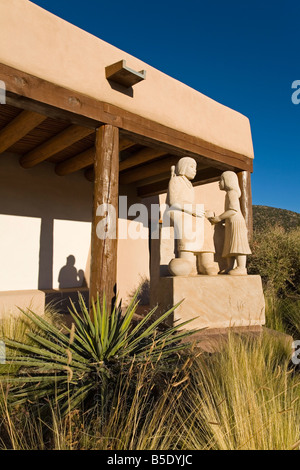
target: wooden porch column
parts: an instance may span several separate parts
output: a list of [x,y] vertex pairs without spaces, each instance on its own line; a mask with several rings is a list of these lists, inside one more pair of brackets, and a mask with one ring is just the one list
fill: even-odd
[[242,171],[237,174],[238,176],[239,184],[241,192],[241,196],[240,200],[241,208],[242,213],[245,219],[248,230],[248,236],[250,241],[253,234],[253,219],[252,202],[251,179],[251,173],[248,171]]
[[[117,263],[117,240],[119,181],[119,129],[111,125],[102,125],[96,132],[95,151],[94,170],[95,176],[94,180],[93,211],[91,245],[90,305],[93,298],[95,301],[98,293],[102,302],[104,291],[107,301],[107,306],[110,308],[115,297],[116,291]],[[112,211],[105,209],[108,203]]]

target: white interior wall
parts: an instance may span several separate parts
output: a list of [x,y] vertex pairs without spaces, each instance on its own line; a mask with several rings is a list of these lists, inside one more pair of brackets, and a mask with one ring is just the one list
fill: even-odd
[[38,289],[39,248],[39,243],[41,224],[41,219],[37,218],[6,215],[0,215],[0,290],[4,291],[13,290],[21,290]]
[[[54,220],[54,236],[53,251],[54,255],[53,260],[53,281],[52,285],[54,289],[73,287],[80,287],[86,284],[85,273],[89,251],[91,236],[91,223],[65,220]],[[75,264],[68,269],[67,266],[67,258],[71,256],[74,257]],[[59,277],[63,270],[65,270],[65,276]]]
[[[7,153],[0,155],[0,291],[10,291],[34,289],[56,289],[60,287],[59,274],[62,268],[66,266],[67,259],[71,254],[75,259],[76,279],[71,265],[65,269],[63,287],[78,287],[84,279],[89,285],[90,246],[92,210],[92,195],[93,185],[85,179],[82,172],[64,177],[57,176],[51,163],[45,162],[29,170],[23,169],[19,164],[19,156]],[[138,223],[130,221],[132,231],[142,232],[142,238],[137,240],[119,240],[117,274],[119,297],[126,301],[144,279],[149,278],[149,257],[147,229]],[[128,224],[123,219],[120,224]]]

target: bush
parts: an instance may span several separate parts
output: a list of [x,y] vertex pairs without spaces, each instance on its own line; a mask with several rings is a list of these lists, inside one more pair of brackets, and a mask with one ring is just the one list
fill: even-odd
[[300,277],[300,227],[289,232],[285,231],[283,227],[277,226],[271,226],[259,232],[254,232],[252,244],[252,254],[249,258],[248,263],[248,274],[260,274],[265,288],[266,292],[278,296],[285,296],[292,293],[296,295],[300,293],[299,285]]
[[[182,424],[186,448],[193,450],[203,449],[212,450],[262,450],[299,449],[299,422],[300,414],[299,399],[300,387],[299,378],[290,367],[289,359],[291,348],[279,338],[266,332],[258,338],[245,337],[230,334],[228,343],[224,350],[209,357],[201,356],[193,364],[191,372],[191,383],[184,393],[179,405],[178,413],[186,418]],[[188,404],[188,414],[184,408]]]
[[187,348],[189,344],[182,344],[181,340],[192,334],[194,330],[188,331],[179,330],[190,321],[162,330],[157,329],[173,311],[175,306],[155,320],[152,319],[156,309],[151,310],[137,325],[133,320],[137,306],[136,295],[123,316],[120,304],[111,311],[107,310],[105,298],[101,307],[99,300],[92,307],[92,312],[87,308],[81,295],[79,299],[81,309],[78,313],[74,305],[71,313],[73,322],[71,330],[65,327],[66,333],[52,323],[29,310],[23,313],[36,330],[27,332],[28,341],[20,341],[5,339],[7,350],[13,352],[7,354],[7,364],[10,368],[2,378],[2,382],[10,387],[9,397],[14,406],[25,404],[29,402],[37,404],[38,408],[44,407],[48,413],[49,398],[58,404],[62,415],[80,406],[90,409],[96,406],[103,410],[109,403],[109,397],[121,372],[127,374],[134,364],[149,364],[161,357],[164,361],[164,368],[173,367],[173,363],[178,361],[177,352]]
[[0,397],[0,449],[111,450],[186,450],[251,449],[260,450],[299,449],[300,395],[299,377],[290,367],[290,347],[278,337],[266,333],[257,338],[245,338],[232,334],[223,350],[213,355],[202,354],[196,349],[190,351],[172,373],[161,376],[161,388],[155,397],[152,392],[157,386],[157,375],[166,362],[161,355],[154,363],[150,358],[143,363],[135,360],[129,370],[121,372],[114,383],[110,404],[105,414],[98,407],[88,414],[79,407],[63,416],[56,402],[50,406],[47,421],[33,413],[32,406],[28,403],[15,407],[10,407],[6,396]]

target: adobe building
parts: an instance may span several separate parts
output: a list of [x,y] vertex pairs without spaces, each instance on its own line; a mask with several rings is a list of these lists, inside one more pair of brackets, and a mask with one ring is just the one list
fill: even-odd
[[[100,240],[95,233],[100,218],[96,211],[99,204],[109,203],[118,208],[118,195],[128,195],[128,205],[140,202],[150,203],[164,200],[170,176],[170,167],[182,157],[189,156],[197,160],[198,170],[194,183],[198,199],[208,209],[221,214],[224,206],[224,196],[218,189],[217,181],[224,170],[231,170],[238,174],[242,195],[241,206],[250,234],[252,229],[250,176],[253,166],[253,149],[249,120],[241,114],[218,103],[121,50],[51,14],[27,0],[0,0],[0,79],[6,96],[0,105],[0,315],[16,310],[16,306],[27,307],[42,311],[46,299],[69,297],[79,291],[93,295],[104,290],[111,299],[117,289],[125,304],[140,283],[150,279],[150,270],[156,283],[160,262],[159,248],[155,251],[149,240],[149,227],[136,222],[144,236],[138,239]],[[130,223],[124,217],[119,219],[119,225]]]

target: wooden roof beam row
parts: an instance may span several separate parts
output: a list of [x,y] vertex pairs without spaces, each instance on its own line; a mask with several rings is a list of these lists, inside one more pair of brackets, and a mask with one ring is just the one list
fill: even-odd
[[117,107],[111,104],[102,102],[91,97],[72,91],[29,74],[12,68],[4,64],[0,64],[0,80],[5,81],[7,93],[6,99],[8,104],[69,122],[75,125],[81,125],[95,130],[103,125],[111,125],[118,128],[121,135],[147,147],[159,147],[167,153],[178,156],[190,156],[197,159],[200,155],[210,160],[215,167],[219,163],[224,164],[236,171],[244,170],[252,172],[253,166],[252,158],[237,152],[224,148],[198,137],[192,136]]
[[[148,186],[148,184],[156,183],[159,181],[165,181],[169,182],[170,176],[170,170],[171,166],[176,164],[178,160],[177,156],[172,156],[168,155],[163,159],[135,168],[125,172],[120,170],[119,180],[120,184],[134,184],[138,187]],[[85,176],[90,182],[94,181],[94,170],[92,166],[85,171]],[[198,169],[203,175],[203,170],[211,169],[210,167],[200,164],[198,165]],[[223,171],[219,169],[215,169],[217,171],[213,174],[219,176]]]
[[[140,197],[147,197],[160,194],[166,192],[167,192],[169,180],[171,178],[165,178],[167,179],[157,181],[149,184],[138,185],[137,190],[137,195]],[[196,176],[193,182],[193,186],[197,186],[209,183],[218,181],[223,171],[217,168],[210,167],[208,168],[202,168],[198,171]]]
[[0,131],[0,153],[2,153],[8,149],[32,130],[41,124],[47,117],[36,112],[28,111],[23,111]]
[[93,130],[80,126],[72,125],[57,135],[50,139],[45,142],[30,152],[20,158],[20,163],[23,168],[31,168],[44,161],[82,139],[95,132]]
[[[58,175],[63,176],[69,174],[87,167],[93,164],[94,161],[95,151],[94,147],[91,147],[90,149],[61,163],[57,164],[55,170]],[[161,150],[152,148],[146,147],[134,153],[124,160],[120,161],[119,166],[119,171],[121,172],[132,168],[139,165],[146,163],[155,159],[166,155],[166,152]],[[119,149],[119,153],[131,146],[135,145],[135,142],[129,141],[125,140],[120,140]],[[142,173],[143,176],[143,170]]]

